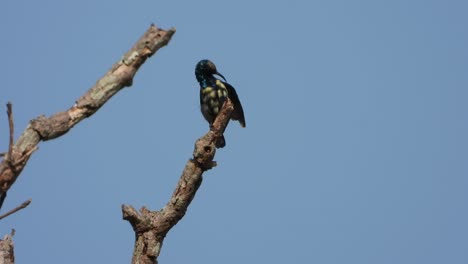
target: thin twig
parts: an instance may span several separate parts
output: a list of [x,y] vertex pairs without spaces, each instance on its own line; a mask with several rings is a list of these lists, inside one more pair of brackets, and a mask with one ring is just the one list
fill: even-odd
[[[10,134],[9,138],[9,142],[8,157],[7,155],[8,161],[6,162],[11,165],[12,150],[13,144],[13,136],[14,130],[13,126],[14,126],[13,122],[12,111],[12,106],[11,102],[8,102],[7,105],[7,114],[9,122],[9,130]],[[6,198],[7,194],[6,190],[5,192],[1,193],[0,198],[0,209],[1,209]],[[4,153],[0,153],[0,156],[3,157],[7,154],[6,152]]]
[[152,25],[128,52],[112,66],[110,70],[92,87],[82,96],[75,101],[75,104],[65,111],[58,112],[50,117],[40,116],[30,121],[27,127],[18,137],[15,144],[12,144],[14,134],[13,125],[13,118],[11,108],[7,111],[9,115],[10,123],[10,143],[9,150],[4,158],[0,163],[0,194],[9,190],[24,169],[33,151],[37,149],[37,145],[42,141],[52,140],[65,134],[81,121],[92,116],[96,112],[109,100],[118,92],[124,88],[132,85],[132,80],[139,69],[147,59],[156,53],[159,49],[168,44],[176,30],[174,29],[164,30],[160,29],[154,25]]
[[20,210],[25,208],[30,204],[32,200],[30,199],[24,202],[19,206],[8,212],[0,216],[0,220],[14,213],[15,213]]
[[9,124],[9,135],[10,133],[9,142],[8,156],[8,160],[11,164],[12,159],[12,155],[14,142],[14,124],[13,119],[12,104],[13,103],[9,102],[7,104],[7,112]]

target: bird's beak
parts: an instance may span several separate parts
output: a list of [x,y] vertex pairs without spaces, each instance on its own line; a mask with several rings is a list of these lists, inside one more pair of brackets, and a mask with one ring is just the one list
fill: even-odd
[[215,74],[222,78],[225,82],[227,82],[225,78],[221,73],[217,72]]

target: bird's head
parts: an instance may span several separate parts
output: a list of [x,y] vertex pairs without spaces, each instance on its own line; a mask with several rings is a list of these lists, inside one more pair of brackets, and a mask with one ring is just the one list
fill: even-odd
[[214,75],[218,75],[220,77],[225,81],[226,81],[225,77],[220,73],[217,70],[215,65],[212,61],[204,59],[198,62],[195,69],[195,75],[197,79],[199,82],[204,79],[210,77]]

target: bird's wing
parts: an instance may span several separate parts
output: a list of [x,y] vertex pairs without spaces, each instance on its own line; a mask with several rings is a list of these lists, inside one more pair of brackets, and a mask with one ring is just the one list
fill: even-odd
[[236,120],[238,120],[241,126],[245,128],[246,125],[243,108],[236,92],[235,88],[229,84],[225,82],[222,82],[225,86],[228,92],[228,96],[234,105],[234,110],[232,114],[231,119]]
[[200,107],[203,103],[203,90],[204,89],[200,88],[200,97],[199,95],[200,99]]

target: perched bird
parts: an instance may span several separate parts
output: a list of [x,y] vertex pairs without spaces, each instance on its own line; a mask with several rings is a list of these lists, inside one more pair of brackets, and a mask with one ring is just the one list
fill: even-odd
[[[230,119],[239,121],[240,125],[244,128],[246,126],[243,109],[235,89],[234,87],[227,83],[223,75],[218,72],[214,63],[209,60],[202,60],[197,63],[195,70],[195,76],[200,85],[200,105],[202,114],[211,126],[222,107],[226,99],[229,98],[233,104],[234,109]],[[225,140],[222,136],[217,143],[216,141],[216,147],[221,148],[225,146]],[[214,75],[221,77],[224,81],[217,79]]]

